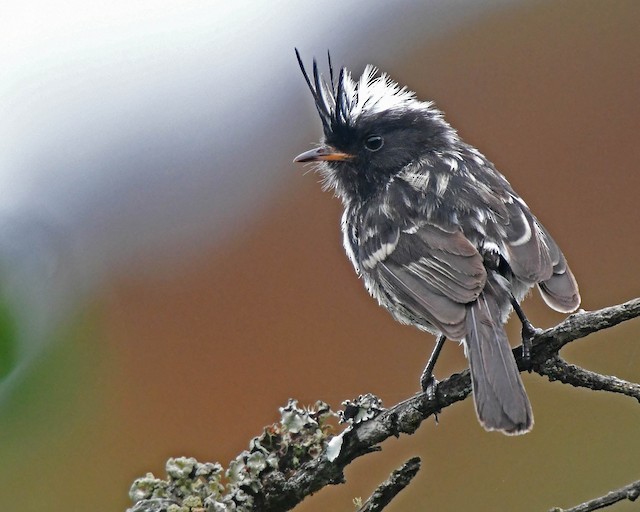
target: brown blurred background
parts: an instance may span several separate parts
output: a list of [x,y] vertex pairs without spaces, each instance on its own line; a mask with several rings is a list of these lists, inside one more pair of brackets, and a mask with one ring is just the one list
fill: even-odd
[[[88,326],[54,349],[26,390],[15,398],[16,418],[4,425],[5,442],[21,449],[7,450],[1,470],[0,510],[121,510],[128,506],[127,491],[132,480],[148,471],[163,475],[164,459],[181,454],[226,464],[266,425],[278,419],[277,409],[291,397],[309,405],[319,398],[337,408],[342,400],[372,391],[389,406],[413,394],[434,338],[397,324],[368,297],[343,253],[339,229],[340,203],[318,187],[318,177],[291,163],[289,183],[276,205],[227,244],[184,263],[180,271],[164,278],[122,276],[86,313]],[[640,295],[638,205],[640,186],[640,31],[640,4],[635,1],[575,1],[530,3],[484,18],[416,51],[401,55],[385,70],[424,99],[433,98],[459,132],[497,165],[561,245],[580,284],[584,309],[595,309]],[[401,461],[420,454],[424,466],[412,484],[388,507],[388,511],[419,510],[533,511],[574,505],[638,478],[640,474],[640,407],[628,398],[576,389],[524,374],[537,422],[531,434],[517,438],[485,433],[477,423],[470,399],[444,411],[437,426],[427,420],[416,435],[386,442],[381,453],[369,455],[347,469],[347,484],[326,489],[302,503],[300,511],[351,510],[353,497],[366,497]],[[635,321],[572,344],[562,352],[570,362],[636,382],[640,381],[640,323]],[[295,119],[274,120],[283,137],[303,131],[310,142],[317,140],[321,128],[308,97]],[[435,372],[439,379],[467,367],[460,347],[449,342]],[[550,327],[563,317],[547,310],[535,293],[524,306],[536,326]],[[61,399],[45,403],[34,397],[44,385]],[[510,323],[510,337],[516,343],[520,326]],[[637,510],[639,505],[626,503],[612,510]],[[273,172],[266,161],[261,173]]]

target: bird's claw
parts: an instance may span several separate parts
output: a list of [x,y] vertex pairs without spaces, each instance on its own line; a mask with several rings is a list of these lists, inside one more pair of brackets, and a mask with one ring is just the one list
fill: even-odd
[[531,370],[531,353],[533,338],[542,332],[542,330],[534,327],[527,319],[526,321],[522,323],[522,359],[526,366],[529,372]]
[[427,394],[430,399],[435,398],[435,391],[437,387],[438,383],[431,372],[427,372],[427,367],[422,374],[420,379],[420,383],[422,391]]
[[[434,378],[432,374],[427,375],[426,376],[424,372],[421,378],[421,383],[422,391],[426,394],[428,399],[432,401],[436,400],[437,389],[439,382]],[[438,414],[440,413],[440,408],[434,412],[434,418],[437,425],[439,422]]]

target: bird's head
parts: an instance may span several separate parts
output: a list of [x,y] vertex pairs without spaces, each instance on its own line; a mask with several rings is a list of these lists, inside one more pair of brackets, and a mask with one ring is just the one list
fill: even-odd
[[400,86],[385,74],[379,74],[376,68],[370,65],[366,67],[361,77],[355,82],[346,68],[342,68],[336,78],[329,57],[329,81],[319,73],[317,64],[314,59],[312,78],[306,71],[297,49],[296,54],[303,74],[312,94],[322,122],[324,135],[320,146],[297,156],[294,162],[320,162],[318,169],[322,175],[326,187],[335,189],[336,193],[346,202],[357,199],[364,200],[384,186],[406,166],[432,153],[448,149],[458,141],[457,135],[431,102],[422,102],[417,100],[414,93]]

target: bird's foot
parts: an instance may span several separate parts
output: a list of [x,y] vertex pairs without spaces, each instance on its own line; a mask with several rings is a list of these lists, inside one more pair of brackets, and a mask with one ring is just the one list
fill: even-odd
[[[446,340],[445,336],[441,334],[437,338],[435,347],[421,375],[420,381],[421,389],[427,396],[430,401],[436,400],[436,394],[438,383],[438,381],[434,378],[433,373],[435,365]],[[438,414],[439,410],[434,413],[436,424],[438,423]]]
[[426,367],[422,374],[420,379],[420,383],[422,391],[428,395],[429,399],[434,399],[438,382],[434,377],[431,372],[427,372],[427,368]]
[[516,299],[512,295],[511,302],[513,307],[522,325],[522,359],[528,371],[531,371],[531,350],[533,337],[542,330],[535,328],[526,316]]
[[[420,380],[422,391],[426,394],[428,399],[432,401],[436,400],[437,386],[438,388],[439,381],[437,381],[431,373],[427,374],[426,368],[422,375]],[[438,415],[440,412],[440,408],[434,412],[435,423],[438,424],[439,420]]]
[[533,326],[525,317],[525,321],[522,322],[522,359],[528,371],[531,371],[531,354],[533,339],[534,337],[542,332],[542,330]]
[[529,362],[531,357],[532,340],[535,333],[535,329],[533,325],[526,319],[522,324],[522,356],[523,360]]

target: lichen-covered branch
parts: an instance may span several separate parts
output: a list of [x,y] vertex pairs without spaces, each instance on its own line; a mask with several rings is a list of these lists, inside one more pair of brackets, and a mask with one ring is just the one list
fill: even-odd
[[640,497],[640,479],[628,485],[616,490],[610,492],[603,496],[593,499],[569,509],[553,508],[548,512],[590,512],[604,508],[624,500],[628,500],[633,502]]
[[[382,408],[378,398],[366,395],[348,403],[341,417],[351,424],[337,436],[330,437],[327,419],[332,413],[326,404],[319,402],[314,409],[301,409],[293,400],[281,410],[281,421],[266,428],[263,434],[250,442],[250,450],[239,455],[225,472],[216,464],[202,464],[192,459],[171,459],[167,466],[168,477],[165,481],[150,475],[136,480],[129,495],[136,504],[129,512],[187,512],[204,509],[208,512],[260,510],[266,512],[281,512],[292,509],[306,497],[327,485],[344,483],[343,469],[356,458],[379,449],[379,444],[389,437],[413,433],[424,420],[468,396],[471,391],[470,373],[466,370],[439,382],[434,394],[419,393],[387,409]],[[551,379],[586,388],[621,393],[639,400],[640,386],[612,377],[598,374],[567,363],[557,355],[564,345],[588,335],[640,316],[640,298],[619,305],[590,312],[582,312],[572,315],[553,328],[536,332],[532,339],[530,360],[523,360],[521,346],[513,350],[520,370],[532,370]]]

